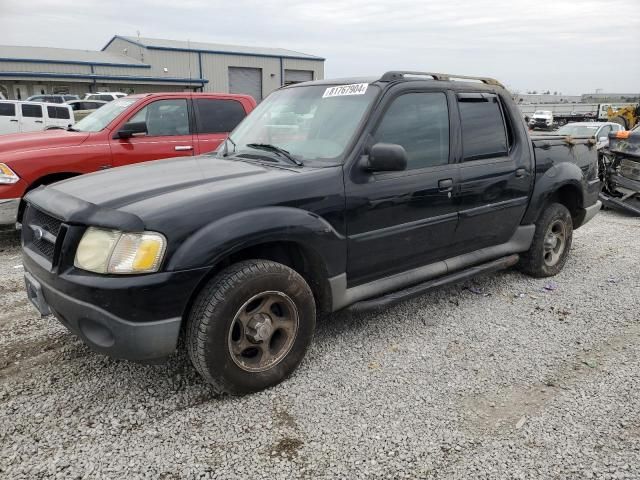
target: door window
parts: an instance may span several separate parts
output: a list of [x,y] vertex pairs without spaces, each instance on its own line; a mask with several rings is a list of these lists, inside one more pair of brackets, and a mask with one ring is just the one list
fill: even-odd
[[508,155],[508,142],[505,124],[498,99],[495,95],[477,94],[463,96],[459,95],[458,104],[461,118],[464,162],[482,159],[499,157]]
[[598,134],[598,138],[604,137],[608,137],[609,133],[611,133],[612,129],[613,128],[609,125],[606,125],[602,127]]
[[385,143],[398,144],[404,147],[408,158],[407,169],[417,169],[447,164],[449,156],[449,116],[446,97],[444,93],[410,93],[402,95],[394,100],[385,113],[373,136],[376,143],[381,142]]
[[22,116],[28,118],[42,118],[43,115],[42,110],[42,106],[38,105],[23,104],[21,107],[22,109]]
[[168,136],[187,135],[191,133],[190,129],[187,103],[187,99],[178,99],[174,100],[159,100],[148,105],[139,111],[129,119],[128,123],[146,123],[147,136]]
[[12,117],[16,115],[15,104],[9,103],[0,103],[0,116],[10,116]]
[[241,103],[234,100],[210,99],[196,99],[195,101],[197,116],[198,133],[206,134],[207,133],[227,133],[232,131],[246,115],[245,111]]

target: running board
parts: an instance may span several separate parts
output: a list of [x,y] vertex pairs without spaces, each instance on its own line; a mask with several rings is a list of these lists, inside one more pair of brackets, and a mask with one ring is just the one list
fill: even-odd
[[428,281],[401,290],[386,294],[376,298],[360,301],[347,308],[349,311],[357,313],[369,311],[391,306],[395,304],[418,296],[433,288],[452,283],[462,281],[480,274],[490,273],[508,268],[516,264],[520,258],[518,254],[513,254],[483,264],[474,266],[466,269]]

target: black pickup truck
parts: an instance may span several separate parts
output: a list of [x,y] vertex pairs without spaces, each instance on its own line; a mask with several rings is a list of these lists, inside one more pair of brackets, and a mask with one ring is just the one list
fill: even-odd
[[446,283],[513,266],[535,277],[555,275],[562,269],[570,249],[573,231],[591,219],[600,208],[596,145],[592,140],[549,136],[532,139],[509,93],[495,80],[416,72],[389,72],[378,78],[315,81],[279,89],[262,102],[213,154],[151,162],[91,174],[36,189],[28,194],[22,232],[23,258],[28,296],[43,315],[51,314],[98,352],[131,360],[156,361],[173,353],[181,336],[197,371],[218,390],[239,394],[259,390],[282,381],[299,365],[312,338],[317,314],[348,308],[363,311],[388,305]]

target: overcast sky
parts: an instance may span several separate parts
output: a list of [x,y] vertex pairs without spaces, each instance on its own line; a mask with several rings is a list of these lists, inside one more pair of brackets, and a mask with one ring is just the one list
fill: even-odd
[[366,74],[378,74],[391,69],[408,69],[494,76],[516,91],[549,90],[572,94],[592,92],[599,88],[609,92],[634,93],[640,91],[640,0],[465,0],[453,1],[385,0],[297,1],[275,0],[130,0],[125,2],[84,0],[0,0],[0,44],[30,45],[100,50],[114,34],[152,37],[209,42],[286,48],[326,57],[326,78]]

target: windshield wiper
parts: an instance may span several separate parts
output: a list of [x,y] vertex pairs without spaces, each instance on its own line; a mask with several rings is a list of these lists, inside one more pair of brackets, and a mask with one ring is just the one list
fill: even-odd
[[245,146],[252,148],[269,151],[273,152],[293,163],[298,166],[303,166],[304,164],[300,160],[296,159],[286,150],[271,144],[259,143],[250,143]]
[[224,141],[224,152],[222,156],[226,158],[229,154],[227,142],[230,142],[233,146],[234,150],[233,151],[234,154],[237,148],[237,147],[234,141],[229,137],[227,137]]
[[78,132],[80,131],[76,129],[71,126],[70,126],[65,130],[74,132]]

